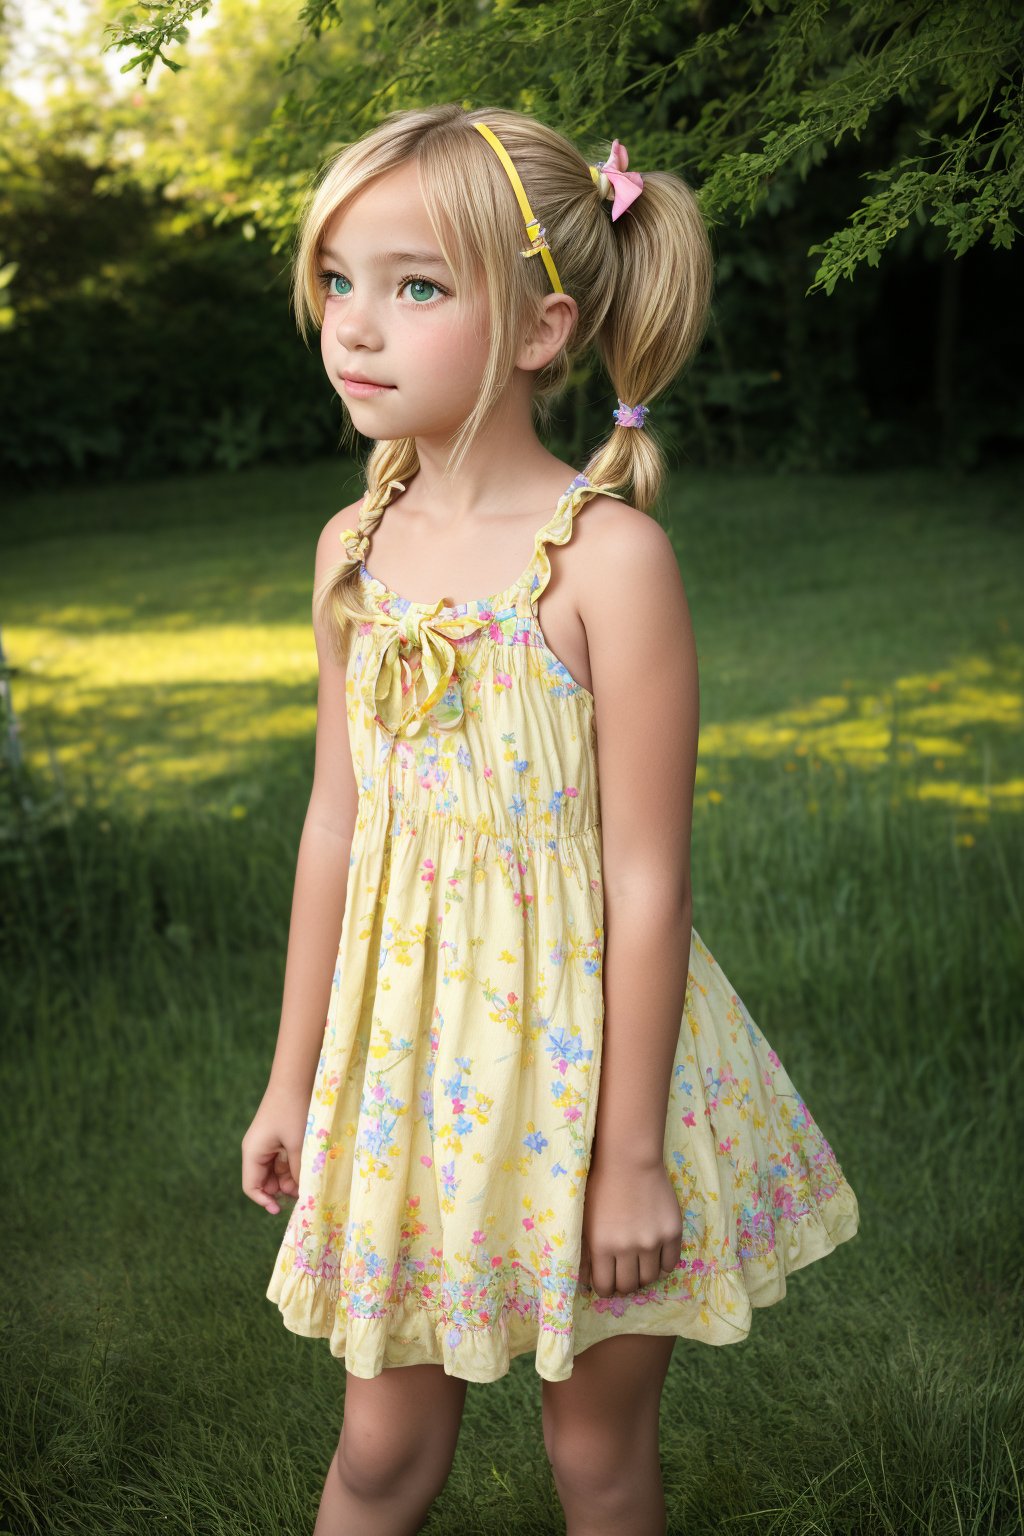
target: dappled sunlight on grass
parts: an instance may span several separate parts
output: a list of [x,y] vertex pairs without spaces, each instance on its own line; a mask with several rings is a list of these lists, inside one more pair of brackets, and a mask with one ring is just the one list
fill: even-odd
[[[43,766],[49,736],[68,781],[86,772],[99,799],[135,792],[169,806],[186,785],[193,792],[247,781],[250,801],[281,749],[302,773],[311,773],[316,693],[316,657],[309,625],[194,624],[180,631],[151,627],[115,638],[101,632],[95,614],[76,636],[63,614],[60,630],[20,626],[8,640],[20,671],[15,697],[23,716],[23,744],[28,762]],[[843,679],[839,691],[759,717],[702,724],[697,790],[715,803],[723,762],[738,758],[777,762],[791,772],[801,758],[812,771],[820,761],[870,771],[894,760],[917,765],[917,781],[905,779],[906,792],[961,808],[1018,807],[1024,802],[1024,781],[1017,772],[1000,782],[983,783],[982,746],[1020,728],[1024,718],[1024,649],[1005,644],[997,661],[967,656],[937,671],[898,677],[884,691],[860,690],[853,679]]]
[[1024,780],[1017,771],[1000,781],[986,778],[985,750],[1002,747],[1008,733],[1019,731],[1024,720],[1024,648],[1004,644],[996,661],[969,655],[931,674],[921,672],[896,678],[888,689],[858,691],[855,681],[843,679],[842,691],[765,717],[701,725],[699,788],[720,778],[719,765],[730,758],[782,759],[784,768],[796,769],[792,758],[807,757],[812,770],[822,761],[871,771],[897,760],[902,766],[916,766],[916,773],[905,780],[906,792],[963,809],[1020,808],[1024,803]]
[[[713,477],[685,474],[678,513],[701,662],[702,722],[692,857],[693,923],[814,1110],[861,1202],[863,1232],[838,1256],[798,1276],[784,1305],[757,1319],[741,1349],[676,1348],[663,1417],[679,1530],[784,1531],[997,1533],[1018,1528],[1024,1389],[1019,1357],[1018,1092],[1024,1061],[1019,1001],[1024,986],[1021,707],[1024,644],[1018,499],[986,478],[950,485],[944,476]],[[118,1535],[168,1526],[213,1533],[306,1531],[340,1422],[338,1360],[280,1327],[262,1298],[288,1212],[259,1213],[239,1188],[239,1140],[265,1089],[279,1023],[297,851],[313,768],[317,670],[308,599],[318,507],[336,505],[334,467],[72,493],[20,512],[20,538],[0,560],[0,617],[24,754],[43,771],[8,783],[0,856],[18,891],[5,914],[3,985],[9,1142],[19,1158],[16,1216],[5,1243],[11,1275],[27,1276],[5,1330],[11,1499],[42,1529]],[[520,1357],[500,1384],[470,1392],[457,1473],[428,1525],[439,1533],[562,1530],[543,1452],[533,1360]],[[494,1446],[502,1497],[473,1509]],[[280,1423],[321,1427],[313,1440],[266,1433],[268,1402]],[[668,774],[659,797],[666,808],[679,787]]]
[[310,624],[214,624],[183,618],[180,635],[169,622],[115,636],[103,633],[104,616],[93,613],[77,632],[62,623],[60,628],[17,626],[17,640],[26,658],[20,664],[44,683],[58,675],[60,657],[74,656],[73,674],[77,691],[163,684],[235,683],[241,679],[272,679],[274,683],[306,681],[316,670],[316,656]]
[[293,756],[296,769],[310,775],[316,714],[316,655],[310,625],[193,624],[180,634],[154,626],[115,638],[99,632],[95,615],[77,636],[67,627],[65,614],[60,630],[26,626],[7,631],[10,658],[19,669],[14,698],[22,720],[22,750],[29,765],[42,768],[53,751],[73,795],[76,781],[88,775],[93,796],[100,803],[133,794],[170,809],[186,787],[199,798],[218,798],[218,786],[253,803],[282,752]]
[[923,785],[918,792],[921,799],[937,800],[965,807],[989,808],[994,805],[1018,809],[1024,801],[1024,779],[1017,778],[1003,783],[981,787],[954,780]]
[[[1024,641],[1016,596],[1019,542],[998,478],[976,476],[965,491],[923,471],[909,475],[772,480],[690,473],[680,480],[674,517],[701,656],[702,715],[696,801],[729,812],[741,764],[779,777],[810,817],[827,810],[817,766],[870,779],[878,794],[912,797],[972,819],[1023,805],[1020,736],[1024,718]],[[0,573],[0,612],[23,754],[32,768],[58,768],[73,799],[88,793],[102,804],[123,796],[147,809],[250,809],[276,799],[285,784],[307,794],[313,770],[317,663],[310,618],[312,559],[324,509],[338,506],[348,469],[329,462],[284,472],[97,490],[90,502],[75,491],[25,501],[20,535]],[[190,494],[204,515],[187,516]]]

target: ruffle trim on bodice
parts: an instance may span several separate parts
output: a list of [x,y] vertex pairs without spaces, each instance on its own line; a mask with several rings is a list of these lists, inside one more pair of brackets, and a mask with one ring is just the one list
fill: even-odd
[[549,584],[551,573],[550,559],[546,548],[547,544],[565,545],[571,537],[576,513],[584,499],[600,494],[623,500],[623,496],[604,485],[593,485],[580,473],[560,499],[554,517],[536,534],[534,552],[523,579],[533,606]]
[[[415,612],[427,619],[465,618],[491,614],[513,600],[518,590],[524,587],[535,602],[550,580],[551,568],[546,546],[550,543],[564,546],[570,539],[576,512],[586,499],[602,493],[619,500],[626,498],[608,487],[592,484],[580,473],[559,499],[553,516],[536,532],[533,552],[525,570],[506,587],[485,597],[447,605],[440,599],[432,603],[405,598],[374,576],[365,565],[371,537],[359,528],[340,529],[339,538],[350,560],[359,562],[364,585],[380,597],[385,597],[404,614]],[[406,489],[400,481],[389,481],[377,493],[373,508],[388,505],[393,491]]]
[[[343,528],[338,535],[352,562],[358,561],[362,584],[374,598],[373,622],[389,630],[374,668],[363,685],[366,709],[390,735],[418,733],[431,717],[436,728],[451,729],[459,725],[465,715],[453,645],[492,623],[496,615],[509,608],[519,611],[519,592],[524,591],[532,608],[549,583],[551,572],[547,544],[565,545],[571,536],[575,514],[584,500],[598,494],[625,499],[609,488],[592,484],[580,473],[559,499],[554,515],[536,532],[532,556],[525,570],[507,587],[487,597],[454,604],[407,599],[373,576],[364,563],[371,537],[360,529]],[[389,481],[375,493],[374,508],[387,504],[393,491],[406,488],[400,481]]]

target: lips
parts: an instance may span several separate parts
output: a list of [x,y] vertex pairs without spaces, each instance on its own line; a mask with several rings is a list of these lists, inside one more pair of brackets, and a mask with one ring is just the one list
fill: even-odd
[[389,388],[393,386],[353,373],[343,373],[342,377],[345,382],[357,383],[380,388]]

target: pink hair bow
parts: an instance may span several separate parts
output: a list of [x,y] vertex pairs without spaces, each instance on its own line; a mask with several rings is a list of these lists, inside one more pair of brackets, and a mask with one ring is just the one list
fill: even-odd
[[643,188],[643,178],[639,173],[627,171],[628,153],[624,145],[615,138],[607,161],[596,168],[605,174],[612,184],[614,191],[614,199],[611,216],[613,223],[640,195]]

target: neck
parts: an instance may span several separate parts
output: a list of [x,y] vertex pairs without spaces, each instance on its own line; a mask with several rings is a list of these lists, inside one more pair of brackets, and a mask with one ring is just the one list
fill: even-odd
[[[454,475],[445,474],[457,423],[450,433],[415,437],[419,467],[408,486],[417,506],[434,513],[439,524],[454,526],[465,520],[476,521],[491,514],[502,515],[531,495],[530,486],[538,488],[543,503],[546,489],[566,478],[564,464],[539,441],[532,422],[530,406],[531,375],[522,374],[522,386],[511,390],[473,442]],[[556,495],[566,488],[560,484]]]

